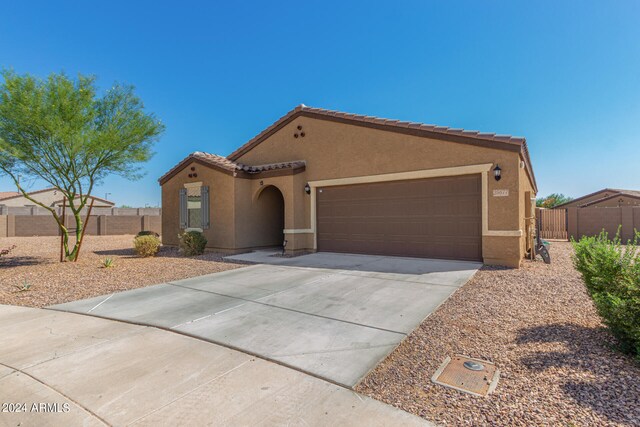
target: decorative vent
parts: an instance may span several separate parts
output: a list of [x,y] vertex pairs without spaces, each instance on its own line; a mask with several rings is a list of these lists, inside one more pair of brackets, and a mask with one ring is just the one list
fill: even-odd
[[305,133],[303,130],[303,129],[302,125],[298,125],[297,128],[298,132],[294,133],[294,138],[298,138],[300,137],[304,138],[306,134]]

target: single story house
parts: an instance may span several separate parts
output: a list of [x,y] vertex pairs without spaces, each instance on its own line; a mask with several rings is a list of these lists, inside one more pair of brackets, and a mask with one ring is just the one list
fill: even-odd
[[530,247],[535,203],[536,183],[525,139],[514,137],[344,113],[300,105],[226,157],[200,152],[190,154],[158,180],[162,188],[162,235],[164,244],[177,246],[179,233],[191,229],[202,230],[212,251],[239,252],[286,243],[286,252],[293,254],[318,251],[482,261],[487,264],[517,267]]
[[[57,188],[46,188],[26,193],[33,199],[47,206],[52,207],[62,206],[63,196]],[[2,192],[0,195],[0,205],[4,205],[8,207],[19,207],[36,206],[36,204],[25,197],[22,193],[14,192]],[[93,196],[89,196],[94,199],[94,207],[107,208],[113,207],[115,203],[111,201]]]
[[572,207],[576,207],[580,208],[587,207],[612,207],[635,206],[640,206],[640,191],[633,190],[615,189],[606,188],[601,190],[591,193],[554,207],[556,209],[564,209]]

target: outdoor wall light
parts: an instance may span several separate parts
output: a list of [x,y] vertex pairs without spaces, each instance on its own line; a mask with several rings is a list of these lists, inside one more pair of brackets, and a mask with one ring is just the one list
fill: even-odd
[[494,173],[495,180],[498,181],[501,179],[501,168],[496,163],[496,167],[493,169]]
[[311,188],[309,184],[307,183],[304,188],[305,192],[305,193],[309,195],[311,192]]

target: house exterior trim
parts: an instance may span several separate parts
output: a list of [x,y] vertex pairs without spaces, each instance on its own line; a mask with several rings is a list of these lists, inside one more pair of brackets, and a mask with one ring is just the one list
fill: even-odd
[[488,178],[487,174],[494,165],[490,163],[486,164],[470,165],[453,167],[374,175],[344,178],[312,181],[308,183],[311,188],[311,215],[310,220],[311,228],[307,229],[294,229],[284,230],[284,234],[314,234],[314,250],[317,250],[317,213],[316,190],[323,187],[372,183],[386,182],[407,180],[476,174],[481,174],[482,236],[519,237],[523,235],[523,230],[490,230],[488,224]]

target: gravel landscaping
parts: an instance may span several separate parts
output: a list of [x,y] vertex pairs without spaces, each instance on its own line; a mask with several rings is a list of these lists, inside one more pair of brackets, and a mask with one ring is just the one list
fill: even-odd
[[[402,342],[400,346],[357,386],[358,391],[443,425],[585,425],[640,425],[640,363],[615,351],[613,338],[603,326],[578,274],[571,264],[572,247],[567,242],[553,242],[551,248],[552,264],[526,262],[520,270],[485,267]],[[430,378],[447,355],[464,354],[495,362],[502,373],[496,392],[485,398],[476,397],[433,384]]]
[[[177,248],[162,247],[158,255],[150,258],[142,258],[135,256],[132,248],[134,235],[122,236],[86,236],[82,248],[78,262],[59,263],[59,237],[21,237],[0,239],[0,248],[16,245],[9,255],[0,258],[0,303],[33,307],[39,307],[102,295],[118,291],[136,288],[241,267],[239,263],[223,262],[219,253],[206,253],[200,256],[186,258],[177,252]],[[108,257],[113,258],[114,266],[110,268],[102,268],[102,261]],[[17,289],[25,284],[30,285],[29,290],[21,292]]]

